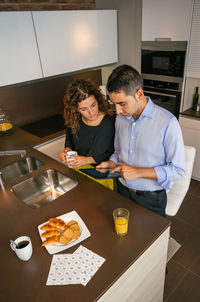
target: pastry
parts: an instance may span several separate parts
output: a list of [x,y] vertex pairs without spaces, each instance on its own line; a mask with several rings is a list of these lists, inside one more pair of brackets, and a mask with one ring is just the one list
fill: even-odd
[[64,221],[63,222],[55,221],[50,221],[49,224],[59,230],[65,230],[67,226],[66,225]]
[[56,230],[57,229],[49,224],[46,224],[44,225],[39,229],[43,230],[48,231]]
[[60,243],[65,245],[69,243],[69,242],[73,239],[67,238],[66,237],[62,235],[59,237],[59,241]]
[[78,224],[78,223],[74,224],[70,227],[70,229],[73,233],[73,235],[72,239],[78,239],[80,236],[80,228]]
[[75,224],[78,224],[76,221],[72,220],[68,223],[67,222],[67,226],[70,227]]
[[53,236],[51,237],[46,239],[42,244],[42,246],[44,246],[57,243],[59,239],[59,237],[57,236]]
[[74,231],[76,230],[80,230],[78,223],[74,224],[69,228]]
[[59,236],[60,234],[60,232],[56,230],[51,230],[53,231],[48,231],[43,233],[41,236],[41,237],[45,238],[49,238],[53,236]]
[[73,235],[73,231],[69,228],[67,228],[63,233],[62,235],[68,239],[68,238],[71,239],[72,239]]
[[64,223],[65,222],[61,219],[55,218],[49,218],[49,221],[53,222],[51,221],[56,222],[60,222]]
[[79,230],[75,230],[73,233],[73,235],[72,239],[78,239],[80,236],[80,228]]
[[41,227],[41,230],[47,231],[42,233],[41,237],[46,239],[42,244],[42,246],[44,246],[58,243],[58,242],[65,245],[72,241],[74,239],[78,239],[80,236],[80,228],[77,221],[71,220],[67,225],[62,219],[54,218],[49,218],[49,222]]

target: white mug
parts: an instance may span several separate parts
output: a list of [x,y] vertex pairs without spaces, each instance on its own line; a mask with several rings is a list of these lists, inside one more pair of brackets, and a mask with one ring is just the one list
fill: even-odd
[[32,246],[31,239],[27,236],[20,236],[22,237],[18,237],[15,241],[10,243],[10,245],[12,249],[16,254],[18,258],[24,261],[26,261],[30,259],[32,255]]
[[74,162],[75,158],[74,160],[74,156],[77,156],[79,154],[75,151],[67,151],[66,154],[66,159],[68,167],[72,168],[71,167],[73,166],[70,165],[70,161],[71,163]]

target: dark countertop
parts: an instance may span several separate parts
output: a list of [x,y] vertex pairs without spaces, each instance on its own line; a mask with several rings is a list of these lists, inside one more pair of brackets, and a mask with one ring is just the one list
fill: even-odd
[[[0,149],[4,150],[25,148],[29,155],[33,155],[45,163],[41,170],[51,167],[70,177],[77,178],[78,186],[42,208],[34,209],[29,207],[10,192],[9,187],[4,190],[0,190],[0,236],[1,240],[0,257],[1,261],[0,265],[1,277],[0,301],[10,302],[15,300],[20,301],[39,302],[43,301],[47,302],[64,301],[71,302],[96,301],[144,252],[169,226],[170,222],[108,189],[53,159],[32,148],[33,146],[56,137],[53,135],[44,139],[38,138],[16,127],[13,132],[8,135],[0,136]],[[72,211],[76,211],[86,224],[92,236],[80,243],[85,247],[105,258],[105,262],[85,287],[81,285],[51,286],[46,286],[47,278],[51,263],[52,257],[41,244],[37,226],[46,221],[50,217],[55,217]],[[18,259],[10,247],[10,239],[13,240],[22,235],[30,236],[33,244],[33,256],[27,263]],[[115,233],[112,215],[113,210],[119,207],[126,207],[130,212],[129,234],[123,238],[118,237]],[[18,156],[0,157],[0,167],[21,158]],[[76,245],[60,253],[73,253],[80,245]],[[63,130],[55,136],[65,134]]]
[[195,118],[200,119],[200,111],[196,111],[191,109],[191,108],[188,109],[180,113],[180,115],[192,118]]

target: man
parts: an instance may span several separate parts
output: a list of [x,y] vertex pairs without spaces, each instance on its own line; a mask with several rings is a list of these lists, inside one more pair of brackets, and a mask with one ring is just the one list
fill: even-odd
[[171,183],[177,180],[184,175],[185,161],[184,146],[180,127],[176,117],[166,110],[154,104],[150,98],[144,96],[141,76],[135,69],[127,65],[122,65],[113,70],[108,80],[107,87],[110,100],[115,104],[117,116],[116,120],[115,141],[115,151],[107,162],[103,162],[95,168],[111,168],[111,172],[120,171],[120,177],[118,183],[118,192],[128,198],[155,212],[164,217],[167,199],[166,190],[171,189]]

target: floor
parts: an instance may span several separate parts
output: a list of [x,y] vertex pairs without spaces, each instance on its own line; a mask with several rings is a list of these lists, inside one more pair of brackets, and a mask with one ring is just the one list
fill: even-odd
[[164,295],[164,302],[200,302],[200,182],[193,180],[192,179],[189,190],[176,216],[174,217],[167,217],[172,221],[171,231],[171,235],[177,242],[181,244],[181,247],[168,263],[168,273],[166,277]]

